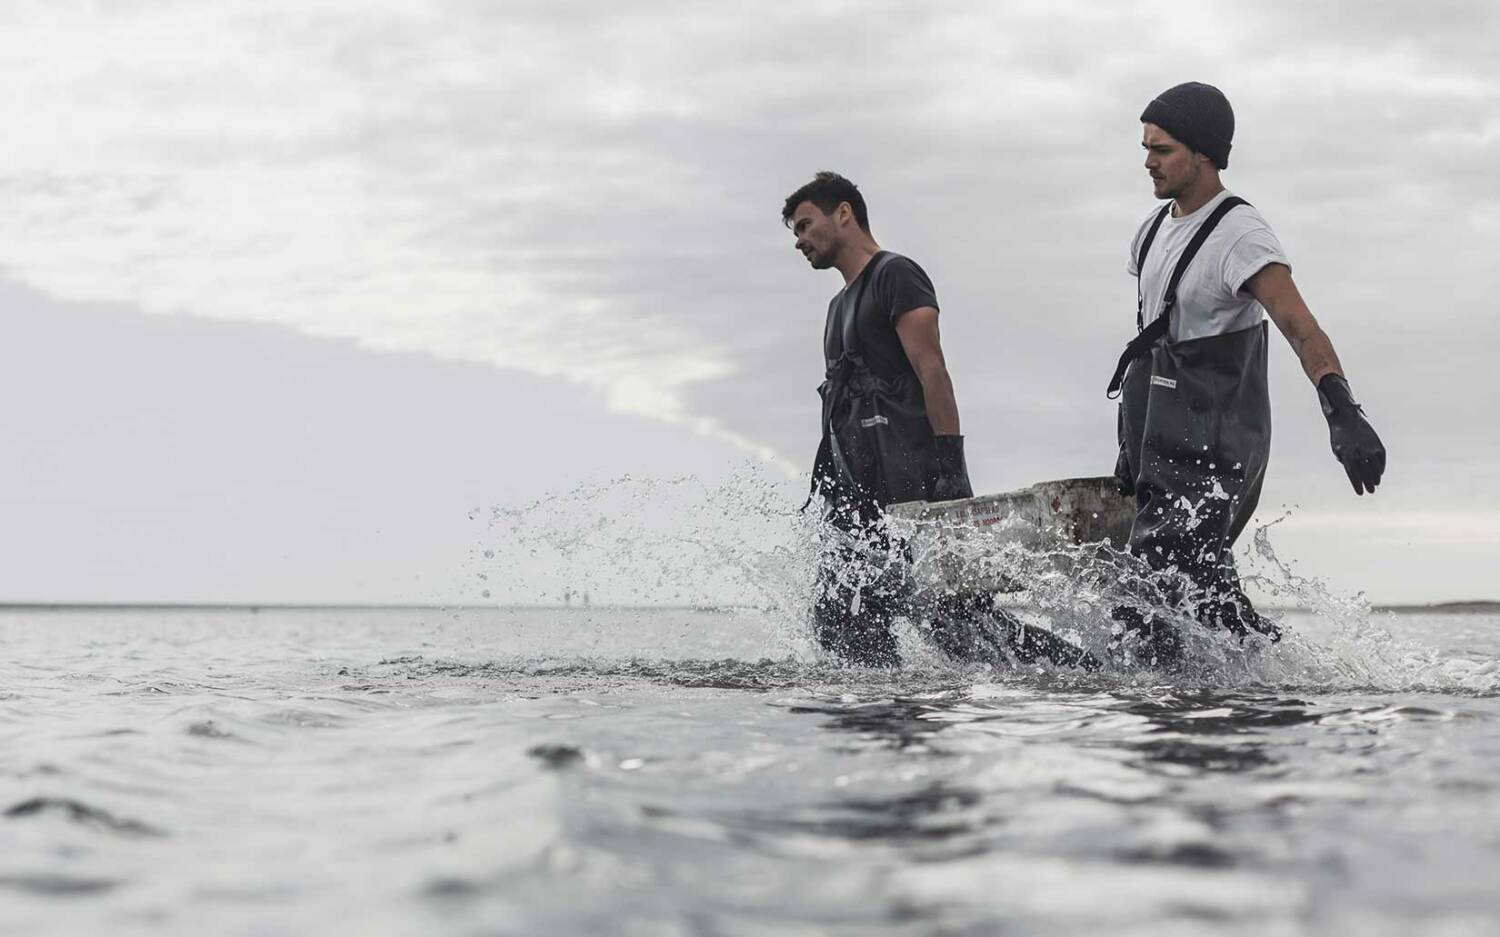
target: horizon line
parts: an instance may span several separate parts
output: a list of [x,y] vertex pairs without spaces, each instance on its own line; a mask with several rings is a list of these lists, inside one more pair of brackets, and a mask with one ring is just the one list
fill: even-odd
[[[0,612],[19,611],[192,611],[378,611],[426,611],[681,610],[691,611],[758,610],[760,606],[743,603],[684,603],[638,604],[594,603],[586,604],[526,603],[492,604],[487,603],[359,602],[214,602],[172,601],[117,602],[103,601],[40,601],[0,602]],[[1375,603],[1370,606],[1371,612],[1430,611],[1500,611],[1500,599],[1460,599],[1410,603]],[[1303,606],[1261,605],[1264,610],[1283,612],[1307,612],[1315,610]],[[1004,607],[1028,608],[1024,603]]]

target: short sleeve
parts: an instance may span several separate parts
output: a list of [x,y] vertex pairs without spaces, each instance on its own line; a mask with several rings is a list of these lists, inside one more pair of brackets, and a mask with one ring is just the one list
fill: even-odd
[[881,268],[877,288],[877,296],[883,309],[893,324],[903,313],[922,307],[938,308],[937,298],[931,280],[922,268],[913,261],[903,256],[895,256]]
[[1267,265],[1273,263],[1280,263],[1290,268],[1290,264],[1279,241],[1269,227],[1258,225],[1241,235],[1224,255],[1223,270],[1223,285],[1231,295],[1237,294],[1248,280]]

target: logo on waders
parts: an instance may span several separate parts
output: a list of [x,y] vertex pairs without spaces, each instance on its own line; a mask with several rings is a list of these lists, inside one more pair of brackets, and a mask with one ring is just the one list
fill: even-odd
[[1161,386],[1168,389],[1175,389],[1177,385],[1176,379],[1171,379],[1155,375],[1151,375],[1150,384],[1157,386]]
[[870,418],[862,419],[860,422],[862,427],[869,428],[878,425],[889,425],[889,421],[885,416],[877,415]]

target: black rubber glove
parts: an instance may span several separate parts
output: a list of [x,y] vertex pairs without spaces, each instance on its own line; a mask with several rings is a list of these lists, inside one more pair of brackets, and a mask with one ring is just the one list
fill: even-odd
[[944,501],[971,498],[973,494],[967,472],[963,449],[963,437],[959,435],[937,435],[935,439],[938,472],[932,488],[932,501]]
[[1122,444],[1113,473],[1118,482],[1120,493],[1125,496],[1135,495],[1134,481],[1127,456]]
[[1365,418],[1361,407],[1354,401],[1347,381],[1340,375],[1331,373],[1324,376],[1318,383],[1319,400],[1330,430],[1330,442],[1333,453],[1343,466],[1356,494],[1374,491],[1382,476],[1386,465],[1386,451],[1374,429]]

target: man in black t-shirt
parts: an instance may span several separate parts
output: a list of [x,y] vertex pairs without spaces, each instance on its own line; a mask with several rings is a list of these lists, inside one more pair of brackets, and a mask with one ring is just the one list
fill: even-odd
[[824,496],[829,524],[842,536],[825,550],[813,620],[820,644],[851,662],[889,667],[899,663],[889,621],[901,587],[878,559],[885,545],[877,525],[887,504],[916,500],[939,501],[971,497],[954,393],[939,341],[938,306],[932,283],[923,270],[908,258],[882,250],[871,235],[866,204],[856,185],[836,173],[823,172],[786,198],[781,217],[796,237],[796,247],[815,269],[837,268],[845,284],[830,303],[824,336],[826,379],[823,385],[822,439],[813,469],[813,487]]

